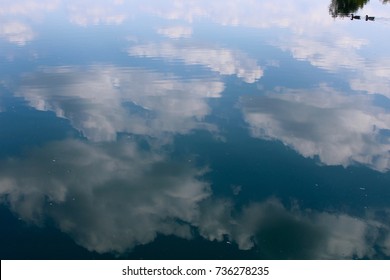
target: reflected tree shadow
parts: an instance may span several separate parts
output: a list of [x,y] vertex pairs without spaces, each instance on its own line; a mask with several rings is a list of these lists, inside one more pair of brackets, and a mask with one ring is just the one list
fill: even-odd
[[[331,0],[331,2],[329,6],[329,11],[330,15],[334,18],[339,17],[351,17],[352,21],[354,19],[360,19],[360,16],[357,16],[353,14],[365,6],[370,0]],[[390,3],[390,0],[379,0],[383,3],[381,4],[386,4]],[[374,20],[374,17],[368,17],[366,16],[365,20]]]
[[[370,0],[331,0],[331,3],[329,7],[329,13],[330,13],[332,17],[336,18],[337,17],[343,17],[350,16],[351,13],[354,13],[365,6],[369,1]],[[384,0],[387,1],[389,0]]]

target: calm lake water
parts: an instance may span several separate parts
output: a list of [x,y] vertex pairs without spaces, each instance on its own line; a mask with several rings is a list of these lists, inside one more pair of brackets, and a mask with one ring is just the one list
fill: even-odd
[[0,259],[390,259],[390,51],[390,5],[387,1],[297,0],[293,1],[213,0],[108,1],[36,0],[0,0]]

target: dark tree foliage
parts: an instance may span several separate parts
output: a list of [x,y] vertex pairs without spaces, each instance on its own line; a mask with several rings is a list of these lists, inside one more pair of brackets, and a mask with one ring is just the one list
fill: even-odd
[[[339,17],[348,16],[352,13],[356,12],[357,11],[370,1],[368,0],[331,0],[331,3],[329,7],[329,11],[333,18],[334,17]],[[382,0],[386,2],[390,0]]]

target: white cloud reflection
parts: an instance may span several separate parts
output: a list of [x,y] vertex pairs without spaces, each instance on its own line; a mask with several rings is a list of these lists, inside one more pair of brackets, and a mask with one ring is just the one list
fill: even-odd
[[157,29],[157,33],[161,35],[165,36],[172,39],[187,38],[191,37],[193,31],[191,27],[187,26],[172,26],[168,27],[162,27]]
[[248,124],[253,137],[278,140],[297,151],[305,157],[319,157],[320,161],[328,165],[340,165],[347,166],[353,164],[362,164],[379,171],[386,171],[390,169],[390,142],[386,133],[390,130],[390,113],[384,109],[373,105],[373,98],[365,95],[346,96],[326,86],[322,86],[309,90],[295,90],[283,89],[265,96],[244,96],[240,101],[245,120]]
[[[308,22],[318,25],[330,24],[333,20],[326,13],[329,4],[328,1],[319,1],[314,3],[309,0],[291,1],[287,3],[282,0],[278,0],[270,2],[266,1],[242,0],[218,0],[212,1],[200,0],[190,0],[185,2],[178,0],[172,0],[170,1],[147,1],[149,5],[145,5],[145,10],[162,18],[173,20],[182,20],[191,23],[205,18],[224,26],[241,26],[255,28],[266,28],[273,27],[292,28],[298,31],[304,27],[309,28],[313,28],[313,24],[308,24]],[[300,14],[303,7],[305,10],[305,15]]]
[[95,144],[73,140],[64,140],[46,144],[27,153],[24,158],[14,158],[0,161],[0,201],[7,204],[24,221],[40,225],[47,221],[53,221],[58,228],[73,238],[77,243],[91,251],[104,252],[125,252],[138,245],[152,242],[158,234],[171,235],[187,239],[193,239],[195,228],[204,239],[222,241],[229,240],[237,244],[240,250],[258,249],[261,255],[270,258],[279,258],[342,259],[375,257],[374,245],[379,246],[384,254],[390,253],[389,229],[386,223],[370,218],[358,218],[346,214],[315,211],[308,209],[300,209],[297,204],[288,210],[276,197],[262,202],[253,202],[237,210],[230,201],[213,198],[208,183],[199,179],[206,171],[182,162],[176,162],[160,151],[156,150],[141,150],[137,144],[129,140],[112,143]]
[[46,14],[55,11],[59,6],[60,0],[50,1],[52,0],[33,1],[29,0],[0,0],[0,38],[3,38],[9,42],[22,46],[35,39],[37,32],[31,27],[31,23],[39,21]]
[[46,15],[58,13],[62,9],[66,9],[69,20],[72,23],[83,26],[103,24],[122,24],[128,16],[126,11],[123,7],[123,1],[91,1],[45,0],[0,0],[0,37],[8,41],[22,46],[36,38],[39,32],[35,30],[38,24],[42,24]]
[[144,45],[137,45],[130,48],[128,52],[133,56],[137,56],[155,58],[164,58],[172,61],[181,60],[185,63],[191,65],[202,65],[223,75],[235,75],[240,78],[242,78],[245,82],[252,83],[259,79],[263,76],[263,71],[255,59],[249,57],[243,53],[222,48],[213,49],[213,48],[198,47],[193,45],[189,46],[177,45],[170,43],[165,43],[157,44],[151,43]]
[[366,61],[365,65],[361,69],[357,75],[350,78],[350,83],[351,89],[359,91],[364,91],[370,94],[380,94],[390,98],[390,58],[386,57],[387,58],[378,58],[372,61]]
[[0,202],[6,200],[12,210],[18,214],[25,221],[40,224],[48,219],[53,220],[60,230],[68,234],[79,244],[90,250],[101,252],[123,252],[137,245],[152,242],[157,234],[174,235],[185,238],[191,238],[189,224],[196,216],[200,202],[210,195],[208,184],[197,179],[203,172],[188,165],[169,160],[162,153],[140,150],[137,145],[128,141],[95,145],[73,140],[67,140],[48,144],[29,153],[26,159],[12,159],[0,162]]
[[290,38],[282,40],[277,44],[282,50],[290,51],[295,59],[309,61],[313,66],[330,71],[335,72],[343,68],[352,69],[362,69],[365,65],[363,58],[355,51],[368,44],[367,40],[356,38],[349,38],[339,34],[334,34],[329,38],[314,38],[298,36],[297,37],[293,36]]
[[17,16],[32,20],[37,20],[42,18],[49,13],[54,13],[65,8],[68,14],[70,22],[83,26],[101,24],[122,24],[127,17],[129,13],[133,13],[133,9],[124,9],[124,1],[114,0],[83,1],[63,0],[0,0],[0,16],[5,17],[13,17]]
[[22,16],[26,16],[30,18],[37,18],[41,17],[43,13],[54,11],[60,7],[61,0],[38,0],[40,1],[34,0],[0,0],[0,17]]
[[12,43],[23,46],[24,45],[30,41],[34,40],[35,35],[31,28],[27,25],[23,23],[16,21],[12,21],[10,22],[2,23],[0,26],[0,38],[3,38]]
[[116,139],[117,133],[122,132],[153,136],[160,136],[165,133],[186,133],[197,128],[213,129],[202,121],[211,111],[207,103],[207,98],[218,98],[225,87],[222,82],[210,79],[195,79],[189,80],[181,79],[171,74],[163,74],[135,68],[121,68],[113,66],[92,66],[85,69],[78,67],[53,67],[43,68],[37,72],[24,75],[16,95],[28,101],[31,106],[39,110],[52,111],[59,117],[63,117],[69,119],[74,127],[79,130],[89,139],[95,141],[111,141]]
[[386,223],[366,218],[359,218],[340,213],[321,212],[308,209],[301,209],[296,205],[291,209],[287,209],[277,198],[271,198],[263,202],[258,202],[247,205],[240,211],[234,210],[231,203],[227,201],[219,201],[206,204],[207,211],[202,211],[199,221],[199,230],[201,235],[207,239],[221,241],[228,240],[236,242],[241,250],[246,250],[257,248],[262,256],[272,259],[276,258],[291,259],[336,259],[371,258],[377,253],[374,248],[375,244],[381,246],[381,251],[388,255],[389,249],[389,229]]
[[285,51],[289,51],[295,59],[306,61],[318,68],[335,73],[342,73],[352,90],[366,92],[370,94],[380,94],[390,99],[390,75],[389,58],[378,55],[375,59],[367,58],[360,53],[372,48],[368,40],[356,37],[349,37],[348,35],[335,33],[324,38],[320,38],[305,36],[301,36],[293,35],[289,38],[282,39],[275,45]]
[[129,16],[129,13],[134,13],[133,9],[128,9],[129,7],[124,6],[124,1],[120,1],[116,0],[112,1],[68,1],[67,5],[70,21],[75,24],[82,26],[97,25],[101,24],[116,25],[122,24]]
[[[272,1],[234,0],[201,1],[193,0],[186,1],[174,0],[152,1],[129,1],[115,0],[85,1],[60,0],[52,1],[16,0],[0,0],[0,12],[2,26],[0,36],[10,42],[23,45],[34,39],[39,32],[32,27],[31,22],[41,22],[44,17],[50,13],[57,13],[62,9],[66,11],[66,17],[72,23],[83,26],[106,24],[123,25],[127,20],[136,19],[142,21],[143,17],[155,16],[171,21],[176,21],[174,26],[156,29],[157,33],[174,39],[190,37],[196,25],[192,23],[206,19],[223,26],[239,26],[248,28],[267,29],[276,34],[266,42],[292,54],[295,59],[309,61],[313,66],[333,72],[337,72],[347,68],[351,72],[346,75],[353,90],[362,90],[372,93],[379,93],[389,97],[390,78],[381,74],[389,72],[386,64],[388,57],[373,62],[365,58],[364,51],[374,52],[377,48],[387,48],[388,40],[370,38],[369,40],[361,36],[359,23],[346,20],[335,20],[328,13],[329,0],[317,1],[303,0],[286,2],[281,0]],[[236,75],[248,82],[254,82],[263,76],[263,71],[253,60],[226,49],[215,50],[180,46],[154,44],[141,46],[145,49],[141,51],[139,46],[134,51],[150,57],[163,57],[167,59],[178,59],[190,64],[201,64],[224,75]],[[378,19],[377,25],[386,32],[387,5],[374,4],[364,7],[369,14],[374,14]],[[160,52],[156,52],[158,47],[162,48]],[[212,59],[207,62],[207,56]]]

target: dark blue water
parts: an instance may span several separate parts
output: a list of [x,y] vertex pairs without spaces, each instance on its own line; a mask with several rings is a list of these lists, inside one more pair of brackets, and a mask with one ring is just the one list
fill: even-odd
[[[67,1],[1,0],[0,6],[0,259],[389,259],[390,253],[390,57],[387,51],[390,47],[388,17],[390,5],[379,1],[331,1],[232,1]],[[350,20],[350,13],[362,18]],[[365,21],[366,14],[376,19]]]

